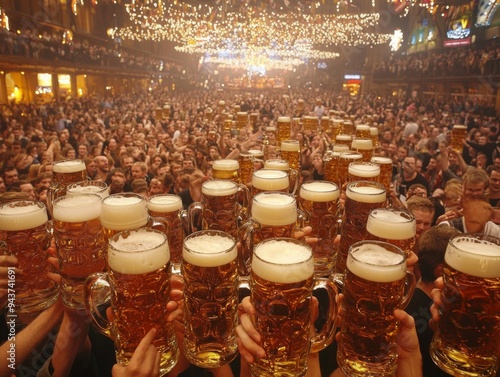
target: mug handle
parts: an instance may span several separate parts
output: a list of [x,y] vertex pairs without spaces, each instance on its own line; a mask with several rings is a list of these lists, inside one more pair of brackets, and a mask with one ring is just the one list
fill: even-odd
[[183,231],[184,238],[185,237],[188,235],[189,235],[190,230],[190,226],[189,221],[188,211],[183,209],[179,213],[179,218],[181,222]]
[[84,285],[84,302],[87,313],[93,323],[100,332],[107,337],[111,337],[111,330],[112,324],[106,317],[104,311],[104,317],[99,307],[110,302],[111,298],[111,289],[107,277],[108,277],[108,273],[93,273],[86,278]]
[[154,217],[150,217],[146,226],[147,226],[162,232],[167,235],[168,234],[170,234],[170,226],[167,219],[163,217],[156,216]]
[[52,217],[53,215],[53,202],[59,197],[65,194],[64,193],[65,188],[61,185],[57,183],[55,185],[50,187],[47,191],[47,205],[46,203],[47,209]]
[[195,202],[191,203],[187,211],[188,220],[188,234],[190,234],[202,229],[202,220],[203,206],[201,202]]
[[416,278],[413,272],[407,269],[404,287],[404,293],[401,304],[401,309],[404,309],[409,303],[413,294],[416,284]]
[[337,322],[337,301],[336,301],[338,294],[337,288],[334,282],[327,278],[315,278],[313,290],[324,288],[327,292],[329,301],[328,315],[326,323],[323,326],[320,332],[311,339],[310,344],[310,352],[314,353],[322,350],[332,343],[336,334]]
[[253,252],[254,242],[253,238],[258,224],[251,219],[239,227],[238,231],[239,241],[240,246],[238,248],[238,270],[241,280],[248,280],[251,270],[251,264]]

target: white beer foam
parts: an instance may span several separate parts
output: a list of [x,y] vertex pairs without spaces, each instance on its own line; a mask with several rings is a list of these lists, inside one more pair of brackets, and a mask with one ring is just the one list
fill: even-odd
[[281,150],[284,151],[292,152],[296,152],[300,151],[300,143],[298,142],[292,142],[282,141],[281,146]]
[[267,281],[277,283],[283,283],[287,284],[301,282],[311,277],[314,272],[314,260],[310,249],[303,245],[284,240],[273,240],[260,243],[254,248],[254,256],[252,259],[252,272]]
[[375,136],[379,134],[379,131],[377,127],[369,127],[370,129],[370,135]]
[[54,173],[70,173],[82,171],[86,169],[85,163],[81,160],[66,160],[68,161],[64,161],[58,162],[53,164],[53,168],[52,169]]
[[366,203],[370,204],[377,203],[383,203],[386,199],[386,195],[385,191],[380,188],[371,186],[357,186],[349,185],[346,191],[346,196],[350,199],[362,203]]
[[300,197],[306,200],[314,202],[323,202],[334,201],[338,199],[340,195],[337,185],[330,182],[322,181],[313,181],[302,184],[300,191]]
[[375,163],[382,165],[391,164],[392,166],[392,159],[385,157],[377,156],[375,156],[371,158],[370,162]]
[[360,124],[356,126],[356,130],[363,131],[368,131],[370,130],[370,126],[365,124]]
[[337,140],[346,141],[350,141],[352,140],[352,136],[351,135],[343,134],[338,134],[340,135],[336,135],[336,140],[339,141]]
[[183,259],[190,264],[202,267],[215,267],[228,264],[237,258],[237,249],[233,239],[216,234],[210,234],[207,233],[188,238],[184,240]]
[[101,209],[101,199],[98,195],[92,194],[94,195],[78,195],[74,196],[70,195],[66,195],[63,199],[56,201],[53,206],[53,215],[54,219],[65,222],[79,222],[92,220],[100,217]]
[[100,195],[103,190],[105,190],[105,188],[93,185],[88,185],[84,186],[78,185],[74,185],[76,186],[72,186],[67,190],[71,193],[92,194],[96,194]]
[[221,160],[217,160],[213,162],[213,169],[218,170],[238,170],[239,168],[239,162],[236,160],[227,159],[223,159]]
[[202,193],[209,196],[223,196],[232,195],[236,193],[239,187],[232,181],[228,180],[209,180],[204,182],[202,186]]
[[289,195],[278,193],[262,193],[255,196],[252,205],[251,214],[253,219],[262,225],[277,226],[289,225],[296,222],[297,218],[297,209],[295,199]]
[[146,225],[148,218],[147,206],[144,199],[137,197],[113,196],[109,196],[108,198],[104,199],[101,211],[101,224],[104,228],[112,230],[125,230],[136,229]]
[[465,236],[454,240],[453,246],[450,244],[445,254],[445,262],[453,268],[459,271],[473,276],[487,278],[500,278],[500,246],[484,240],[480,242],[472,238]]
[[45,224],[48,220],[47,213],[45,207],[40,208],[39,206],[34,203],[24,202],[29,204],[25,206],[15,206],[20,201],[18,201],[7,204],[0,208],[0,230],[5,231],[17,231],[35,228]]
[[288,188],[289,184],[289,179],[287,173],[281,170],[262,169],[254,172],[252,178],[252,186],[258,189],[268,191],[275,191],[282,190]]
[[339,156],[342,159],[349,160],[353,160],[360,159],[363,157],[361,153],[345,151],[346,152],[341,152]]
[[371,139],[354,139],[352,142],[351,147],[352,149],[361,150],[372,150],[373,148],[373,143]]
[[380,168],[378,165],[369,163],[355,164],[351,163],[348,168],[348,173],[357,177],[367,178],[374,177],[378,176],[380,173]]
[[177,211],[183,207],[182,200],[179,196],[175,195],[157,195],[150,197],[148,201],[147,206],[150,211],[161,212],[167,213]]
[[384,283],[391,282],[403,279],[406,274],[406,263],[402,263],[404,259],[403,255],[394,253],[377,244],[365,243],[355,248],[354,257],[349,253],[347,263],[347,268],[353,273],[363,279],[375,282]]
[[142,229],[136,232],[131,232],[127,238],[120,237],[116,240],[112,239],[109,240],[110,247],[108,251],[108,263],[111,270],[124,274],[144,274],[158,270],[167,264],[170,259],[170,254],[168,244],[163,234]]
[[453,129],[458,129],[463,130],[468,128],[464,125],[453,125]]
[[274,159],[270,159],[272,160],[266,160],[264,164],[265,169],[272,169],[286,171],[284,170],[289,170],[289,165],[288,161],[284,160]]
[[380,209],[374,211],[369,215],[366,228],[369,233],[380,238],[392,240],[406,240],[416,236],[416,222],[414,219],[410,221],[407,217],[403,217],[401,211],[395,211]]
[[279,116],[277,122],[280,123],[289,123],[291,122],[291,118],[289,117]]

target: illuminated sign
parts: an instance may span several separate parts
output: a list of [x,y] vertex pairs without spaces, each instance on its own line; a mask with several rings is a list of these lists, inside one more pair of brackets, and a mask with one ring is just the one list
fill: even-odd
[[345,76],[344,74],[344,79],[347,80],[359,80],[361,79],[361,75],[351,74],[346,74]]

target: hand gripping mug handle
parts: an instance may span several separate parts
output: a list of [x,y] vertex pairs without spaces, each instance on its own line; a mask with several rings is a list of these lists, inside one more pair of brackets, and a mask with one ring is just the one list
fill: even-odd
[[110,305],[103,305],[106,304],[110,304],[111,294],[111,289],[107,277],[107,273],[95,273],[88,276],[84,284],[84,302],[87,313],[93,323],[100,332],[106,336],[111,337],[111,331],[112,323],[106,318],[105,309],[103,313],[103,306],[107,308]]
[[202,229],[202,218],[203,206],[201,202],[194,202],[192,203],[191,203],[188,209],[188,230],[189,234],[190,234],[197,231]]
[[313,290],[320,289],[326,289],[328,296],[329,303],[327,320],[320,332],[310,340],[310,352],[315,353],[321,351],[331,344],[335,336],[337,325],[337,289],[334,282],[327,278],[315,278]]

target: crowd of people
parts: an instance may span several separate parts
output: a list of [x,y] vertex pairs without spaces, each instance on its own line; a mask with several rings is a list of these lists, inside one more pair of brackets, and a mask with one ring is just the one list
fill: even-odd
[[[434,365],[428,354],[431,330],[428,325],[437,266],[442,264],[448,239],[458,232],[478,232],[500,237],[496,208],[500,199],[500,170],[499,117],[482,115],[470,102],[461,104],[460,111],[455,112],[456,103],[433,103],[411,98],[381,97],[373,94],[353,99],[340,93],[317,90],[297,90],[287,93],[272,91],[255,93],[240,91],[212,91],[172,92],[158,87],[154,92],[140,91],[101,98],[92,96],[56,101],[42,105],[11,103],[3,107],[0,122],[0,201],[29,197],[46,203],[47,192],[52,182],[52,165],[55,161],[75,158],[84,160],[89,178],[108,183],[110,193],[135,192],[147,198],[155,194],[170,193],[182,196],[184,208],[201,198],[200,182],[211,178],[213,162],[220,159],[237,159],[240,153],[253,149],[263,149],[267,158],[278,157],[270,130],[280,116],[299,118],[305,115],[321,118],[329,115],[330,110],[336,111],[339,117],[352,117],[355,124],[367,124],[378,129],[378,146],[373,154],[390,158],[393,164],[392,188],[389,196],[393,207],[407,209],[415,216],[417,227],[415,270],[421,276],[414,299],[405,312],[399,311],[394,314],[401,321],[398,377],[447,375]],[[111,366],[105,371],[87,337],[88,326],[79,313],[68,313],[58,304],[39,316],[33,323],[44,328],[37,337],[28,337],[27,342],[40,342],[62,320],[60,330],[52,333],[54,348],[51,367],[60,375],[69,374],[74,360],[72,373],[96,373],[85,363],[92,359],[101,376],[110,374]],[[336,143],[331,134],[306,131],[295,121],[291,137],[301,142],[301,182],[324,179],[324,155]],[[181,363],[175,372],[191,376],[212,373],[216,376],[246,375],[245,363],[262,356],[258,335],[248,319],[253,309],[247,299],[240,306],[240,324],[238,328],[241,370],[233,365],[208,372],[196,371]],[[146,336],[129,367],[113,367],[113,376],[154,375],[155,358],[147,357],[154,333]],[[309,376],[330,375],[336,367],[331,348],[318,355],[311,355]],[[226,128],[224,120],[237,109],[242,112],[258,113],[256,120],[243,129]],[[467,128],[462,154],[449,146],[453,124],[464,124]],[[178,311],[182,293],[175,289],[169,306],[173,318]],[[0,274],[15,260],[4,255],[0,261]],[[76,336],[69,331],[73,323],[79,323],[84,330]],[[69,339],[74,339],[74,347],[61,347]],[[439,301],[439,289],[433,297]],[[37,371],[31,371],[24,375],[36,375]],[[438,318],[435,307],[434,320]],[[153,367],[147,365],[152,359]]]

